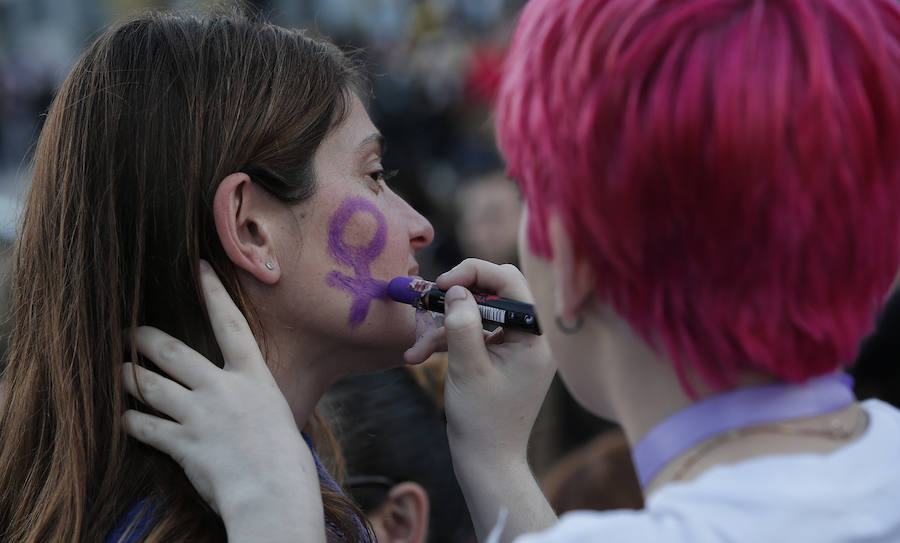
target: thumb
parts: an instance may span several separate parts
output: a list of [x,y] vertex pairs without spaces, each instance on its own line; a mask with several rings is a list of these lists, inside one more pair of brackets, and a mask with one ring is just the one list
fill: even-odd
[[446,334],[450,372],[455,368],[463,368],[466,373],[470,371],[478,372],[479,368],[485,368],[484,364],[491,363],[484,342],[483,329],[481,315],[473,297],[467,289],[458,285],[450,288],[445,295],[445,315],[444,326]]

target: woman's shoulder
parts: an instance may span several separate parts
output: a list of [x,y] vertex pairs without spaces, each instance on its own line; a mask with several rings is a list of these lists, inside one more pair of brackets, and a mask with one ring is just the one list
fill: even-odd
[[900,455],[900,411],[890,405],[878,400],[868,400],[860,404],[868,417],[867,426],[859,438],[829,453],[777,454],[756,457],[731,464],[713,467],[692,481],[684,483],[674,483],[663,487],[648,500],[651,505],[670,504],[688,498],[735,494],[740,495],[722,503],[765,501],[770,503],[781,498],[796,504],[806,503],[812,508],[820,507],[834,497],[853,497],[860,500],[877,499],[882,496],[881,487],[885,482],[893,482],[897,489],[894,495],[900,500],[900,465],[895,461]]
[[860,439],[832,453],[821,455],[811,454],[773,455],[712,468],[694,480],[667,484],[648,497],[646,509],[639,511],[576,511],[563,515],[555,526],[544,532],[520,537],[515,543],[552,543],[570,541],[631,543],[656,541],[704,543],[723,540],[723,534],[736,543],[787,540],[794,542],[820,542],[827,533],[829,541],[852,541],[855,533],[866,529],[871,541],[900,541],[900,518],[895,514],[896,504],[900,502],[900,466],[894,460],[900,456],[900,410],[876,399],[861,403],[869,417],[869,426]]
[[[648,511],[660,518],[668,516],[698,519],[702,524],[727,532],[756,534],[752,540],[759,541],[770,535],[778,541],[787,533],[792,541],[821,541],[822,534],[828,534],[833,541],[855,540],[850,536],[857,529],[870,530],[872,541],[900,541],[900,518],[894,513],[900,500],[900,465],[895,461],[900,455],[900,410],[879,400],[867,400],[861,404],[869,418],[867,428],[857,440],[827,454],[782,454],[759,457],[729,465],[712,468],[692,481],[664,486],[648,499]],[[794,533],[798,526],[817,526],[816,533]],[[833,539],[840,534],[848,534],[845,539]]]

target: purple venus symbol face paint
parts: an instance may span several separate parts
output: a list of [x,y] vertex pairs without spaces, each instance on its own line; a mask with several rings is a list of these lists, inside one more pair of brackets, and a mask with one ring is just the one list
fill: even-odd
[[[353,295],[353,303],[350,310],[348,324],[352,327],[358,326],[366,319],[372,299],[386,299],[388,282],[371,278],[370,266],[382,252],[387,239],[387,224],[384,216],[373,203],[363,198],[349,198],[344,200],[334,214],[329,225],[329,251],[336,262],[353,270],[355,276],[350,276],[335,270],[330,272],[326,278],[326,284],[331,287],[346,291]],[[374,235],[367,245],[349,245],[343,237],[346,229],[351,220],[358,213],[369,213],[377,223]]]

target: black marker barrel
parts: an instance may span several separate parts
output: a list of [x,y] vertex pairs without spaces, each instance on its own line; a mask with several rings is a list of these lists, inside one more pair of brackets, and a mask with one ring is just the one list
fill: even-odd
[[[497,325],[507,328],[521,330],[538,335],[542,333],[532,304],[504,298],[494,295],[482,293],[473,293],[480,312],[483,322]],[[390,282],[388,289],[389,296],[396,301],[409,304],[420,309],[441,313],[445,313],[445,300],[446,292],[438,287],[433,283],[421,279],[404,277],[397,277]]]

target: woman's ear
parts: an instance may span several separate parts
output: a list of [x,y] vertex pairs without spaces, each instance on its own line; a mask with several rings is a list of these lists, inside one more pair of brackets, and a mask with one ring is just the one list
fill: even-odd
[[427,494],[423,487],[416,482],[406,481],[392,487],[384,503],[376,510],[369,514],[370,520],[378,533],[378,543],[426,543],[428,534],[429,502]]
[[593,297],[595,286],[595,277],[590,266],[584,258],[580,258],[576,253],[570,236],[562,220],[555,213],[549,217],[548,226],[553,256],[552,261],[556,315],[566,323],[577,322],[586,304]]
[[214,220],[219,238],[226,253],[235,266],[249,273],[262,283],[271,285],[277,283],[281,275],[281,270],[275,254],[272,233],[271,214],[272,196],[251,181],[248,175],[239,172],[228,175],[221,181],[214,196],[213,207]]

